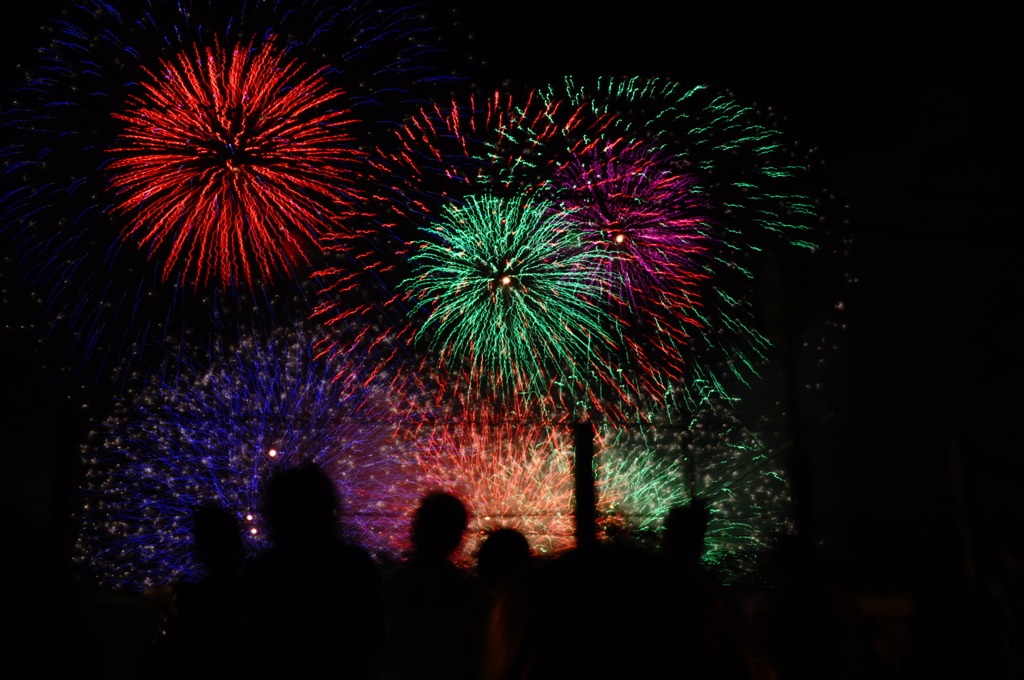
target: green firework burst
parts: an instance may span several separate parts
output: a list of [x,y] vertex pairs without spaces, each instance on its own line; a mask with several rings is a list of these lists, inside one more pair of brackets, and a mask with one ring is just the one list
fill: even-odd
[[728,403],[709,403],[695,411],[690,421],[678,427],[626,428],[606,431],[598,457],[599,505],[610,525],[617,519],[626,533],[659,542],[665,517],[672,508],[698,502],[710,511],[704,559],[730,580],[751,572],[778,536],[791,533],[789,485],[775,449],[738,419]]
[[472,396],[488,396],[504,409],[529,406],[532,410],[557,405],[568,410],[603,408],[598,395],[601,383],[613,384],[615,377],[599,358],[612,340],[607,328],[613,320],[599,306],[605,287],[593,259],[603,256],[588,248],[547,203],[524,198],[507,200],[488,196],[471,198],[464,205],[447,208],[433,225],[425,230],[433,239],[419,243],[413,258],[414,273],[405,285],[428,318],[416,337],[428,341],[447,380],[461,382]]

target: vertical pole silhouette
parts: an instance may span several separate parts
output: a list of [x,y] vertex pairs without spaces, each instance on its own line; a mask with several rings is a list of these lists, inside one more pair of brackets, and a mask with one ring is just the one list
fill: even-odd
[[596,499],[594,469],[594,446],[595,430],[591,421],[574,424],[575,443],[574,441],[575,529],[577,547],[583,549],[596,545]]

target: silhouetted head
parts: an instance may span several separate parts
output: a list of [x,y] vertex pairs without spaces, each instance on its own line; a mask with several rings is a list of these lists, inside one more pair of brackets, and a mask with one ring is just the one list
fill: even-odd
[[528,563],[531,557],[531,551],[527,539],[517,530],[510,528],[501,528],[489,533],[479,549],[477,556],[477,570],[484,583],[493,590],[497,589],[510,574]]
[[411,540],[415,554],[422,557],[443,559],[455,551],[461,541],[467,525],[467,512],[463,503],[456,497],[448,493],[440,492],[432,492],[422,499],[413,517],[411,532]]
[[202,563],[210,576],[228,575],[234,572],[241,560],[242,550],[242,533],[237,519],[225,509],[215,506],[205,506],[196,510],[192,517],[192,534],[193,544],[197,559]]
[[664,523],[665,529],[665,550],[671,557],[688,562],[696,562],[704,552],[705,544],[705,537],[710,519],[710,513],[707,507],[701,502],[695,501],[685,506],[673,507],[666,516]]
[[264,516],[269,526],[272,538],[276,544],[327,540],[335,537],[337,532],[337,517],[338,498],[334,484],[318,465],[307,464],[300,467],[288,469],[274,475],[266,484],[264,504]]

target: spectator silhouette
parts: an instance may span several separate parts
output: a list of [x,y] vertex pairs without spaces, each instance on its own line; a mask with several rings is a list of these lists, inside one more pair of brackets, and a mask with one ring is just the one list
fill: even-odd
[[502,528],[490,532],[477,553],[477,572],[486,590],[493,595],[513,575],[521,571],[529,565],[532,556],[528,540],[518,531],[511,528]]
[[563,678],[609,678],[700,677],[690,673],[690,640],[680,637],[678,601],[672,596],[665,560],[634,546],[623,544],[601,544],[584,549],[574,550],[540,564],[506,585],[499,593],[490,620],[483,673],[484,680],[553,680]]
[[700,562],[705,550],[706,535],[711,514],[703,503],[696,501],[687,505],[674,507],[667,514],[664,523],[665,531],[664,550],[667,557],[674,562],[676,566],[691,570],[700,568]]
[[380,652],[380,616],[381,578],[375,564],[365,552],[338,539],[337,498],[333,483],[319,467],[311,464],[278,473],[267,483],[263,515],[269,527],[273,547],[256,557],[249,566],[246,579],[252,625],[245,633],[253,645],[253,669],[258,676],[300,677],[323,673],[326,669],[343,678],[371,677]]
[[686,664],[693,677],[742,678],[749,676],[745,663],[752,661],[753,651],[747,648],[740,609],[730,594],[705,567],[702,559],[706,550],[706,537],[711,517],[708,507],[701,500],[695,500],[687,505],[672,508],[665,517],[664,553],[673,575],[672,593],[679,603],[678,627],[690,650]]
[[467,512],[461,501],[450,493],[434,492],[424,497],[414,514],[410,533],[412,548],[411,557],[390,575],[386,581],[385,600],[392,676],[400,680],[443,678],[453,680],[477,678],[482,622],[482,601],[480,596],[449,559],[461,543],[467,524]]
[[242,615],[240,571],[242,555],[241,529],[235,517],[223,508],[208,505],[193,512],[191,533],[195,556],[204,569],[206,576],[197,582],[184,582],[150,593],[151,598],[165,601],[168,605],[152,661],[163,677],[177,677],[184,675],[218,676],[231,672],[235,665],[234,653],[241,639],[239,634]]

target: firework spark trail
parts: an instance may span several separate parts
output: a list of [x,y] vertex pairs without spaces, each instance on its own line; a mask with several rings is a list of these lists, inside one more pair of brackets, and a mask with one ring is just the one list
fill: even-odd
[[527,194],[546,182],[551,171],[577,154],[584,153],[609,123],[609,116],[597,117],[587,115],[588,105],[572,107],[560,101],[544,101],[535,91],[519,97],[501,91],[487,97],[470,96],[464,101],[455,100],[421,109],[396,131],[397,149],[387,154],[395,172],[406,178],[407,213],[423,215],[430,219],[453,200],[460,200],[467,195]]
[[[198,572],[189,537],[189,519],[194,509],[209,503],[230,511],[247,530],[247,550],[251,553],[267,545],[260,512],[263,484],[275,470],[309,461],[320,464],[337,485],[345,514],[342,520],[350,538],[374,553],[391,553],[394,536],[402,531],[407,518],[388,514],[389,509],[413,504],[415,471],[408,463],[413,443],[395,433],[408,432],[408,407],[394,401],[396,393],[380,393],[360,386],[364,365],[339,366],[315,359],[315,337],[277,331],[264,341],[254,335],[233,346],[214,345],[214,359],[196,363],[186,362],[177,375],[164,380],[153,375],[117,402],[114,415],[98,426],[84,454],[85,477],[78,514],[75,562],[105,585],[138,587],[196,576]],[[336,379],[340,372],[350,376],[347,382]]]
[[346,111],[322,112],[344,94],[319,75],[302,75],[303,68],[271,45],[238,45],[229,51],[216,44],[163,62],[160,75],[150,73],[141,93],[128,98],[128,113],[113,116],[126,124],[118,143],[111,151],[118,159],[109,164],[118,198],[112,213],[131,216],[124,233],[152,251],[165,250],[161,276],[166,281],[179,266],[185,275],[195,276],[197,285],[216,275],[223,285],[252,284],[254,269],[268,281],[306,259],[304,250],[322,247],[322,232],[342,228],[345,218],[359,213],[357,206],[367,200],[353,181],[368,170],[364,155],[351,148]]
[[595,358],[610,340],[598,301],[604,292],[593,259],[602,255],[584,247],[579,235],[571,231],[548,204],[527,199],[507,200],[491,197],[470,199],[464,207],[454,207],[445,212],[440,221],[425,230],[432,240],[423,242],[411,259],[415,272],[405,285],[428,316],[418,335],[428,339],[442,372],[455,375],[466,370],[469,393],[492,400],[502,408],[524,407],[558,409],[568,398],[570,411],[581,400],[599,408],[596,381],[613,380]]

